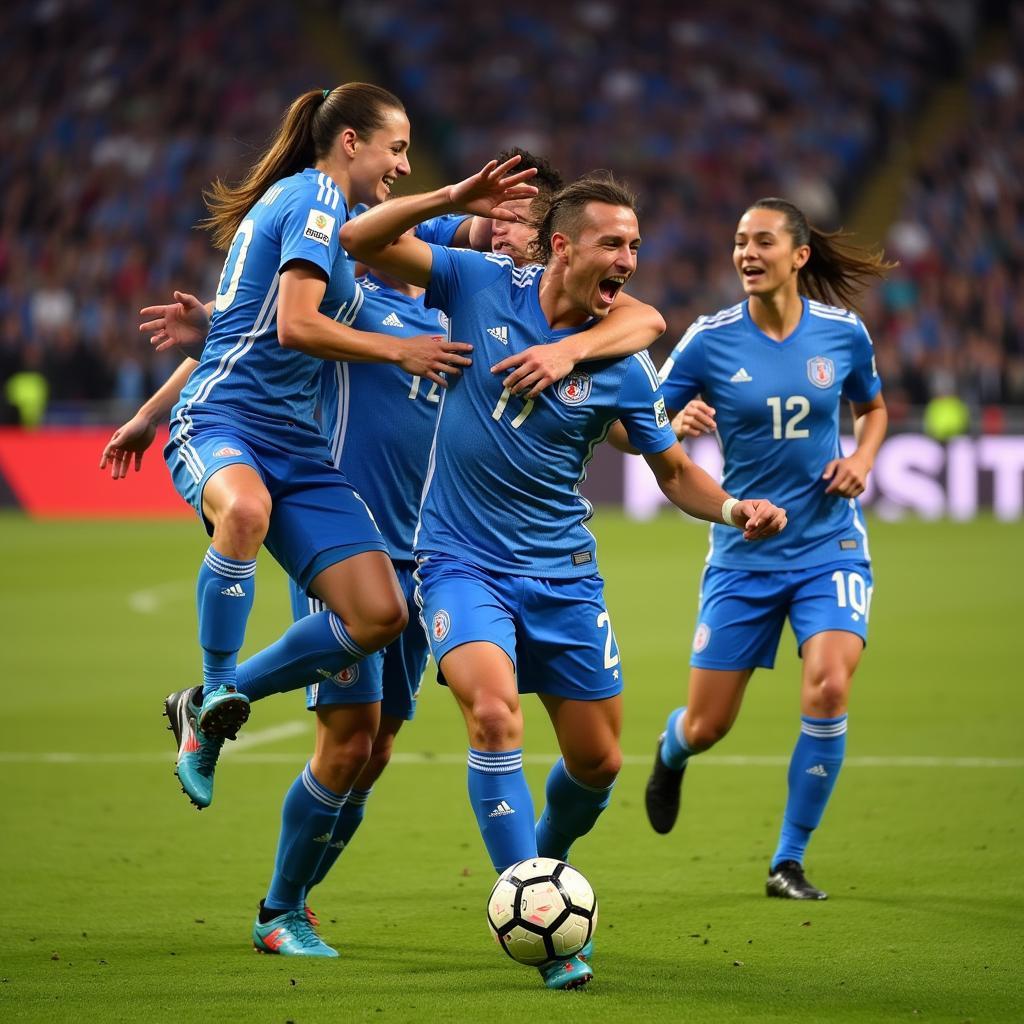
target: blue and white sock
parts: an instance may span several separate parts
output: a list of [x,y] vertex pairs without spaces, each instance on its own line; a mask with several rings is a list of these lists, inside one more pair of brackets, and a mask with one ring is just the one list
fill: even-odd
[[695,752],[690,749],[685,740],[684,722],[686,707],[681,707],[672,711],[668,717],[662,742],[661,751],[661,759],[665,766],[674,770],[681,770],[689,759]]
[[842,766],[846,748],[847,714],[832,718],[801,717],[801,732],[791,759],[788,774],[788,797],[778,845],[771,862],[772,869],[782,861],[791,860],[801,863],[812,833],[820,822]]
[[267,909],[298,910],[303,909],[306,890],[316,876],[319,864],[332,838],[338,817],[349,795],[334,793],[317,781],[308,763],[286,794],[282,808],[282,823],[273,876],[264,904]]
[[273,694],[298,689],[332,675],[366,657],[367,653],[351,638],[340,618],[332,612],[324,611],[303,618],[294,623],[279,640],[244,661],[237,667],[235,685],[252,702]]
[[468,788],[471,805],[476,816],[481,834],[496,871],[500,872],[514,863],[537,855],[533,802],[523,773],[521,748],[509,751],[493,752],[470,748],[468,760]]
[[546,785],[547,803],[536,824],[537,851],[539,855],[566,861],[573,841],[588,833],[610,801],[613,786],[602,788],[591,787],[575,779],[565,767],[564,760],[560,758],[550,771]]
[[365,805],[373,788],[364,790],[350,790],[347,800],[338,817],[331,840],[327,845],[317,870],[307,888],[318,885],[328,873],[344,849],[348,846],[363,820],[365,811]]
[[243,643],[247,621],[254,601],[256,560],[240,561],[220,555],[211,545],[206,553],[198,575],[196,595],[199,627],[199,641],[203,651],[203,696],[221,686],[235,684],[237,654]]

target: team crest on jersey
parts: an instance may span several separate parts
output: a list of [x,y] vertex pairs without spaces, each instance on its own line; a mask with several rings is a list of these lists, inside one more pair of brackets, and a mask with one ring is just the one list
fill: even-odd
[[815,356],[808,360],[807,367],[808,378],[813,385],[822,389],[827,389],[832,385],[835,379],[835,368],[832,360],[822,356]]
[[224,446],[213,453],[213,458],[221,458],[238,456],[242,455],[242,452],[236,448],[228,446]]
[[304,237],[314,240],[326,246],[330,245],[333,235],[335,224],[335,218],[315,208],[309,211],[304,233]]
[[711,635],[711,628],[705,623],[701,622],[696,629],[693,642],[693,651],[698,653],[704,650],[708,645]]
[[343,668],[332,677],[332,682],[341,687],[346,688],[355,684],[359,677],[359,668],[358,663],[350,666]]
[[556,393],[561,402],[569,406],[576,406],[582,404],[589,398],[592,388],[592,381],[590,375],[584,372],[574,372],[567,376],[559,383]]
[[435,641],[440,642],[448,635],[451,623],[449,614],[442,609],[437,611],[433,617],[432,624],[432,633]]

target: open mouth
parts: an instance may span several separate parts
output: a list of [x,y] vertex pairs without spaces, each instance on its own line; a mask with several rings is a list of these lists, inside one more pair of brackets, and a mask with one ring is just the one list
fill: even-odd
[[758,281],[764,277],[765,273],[763,268],[756,266],[747,266],[742,269],[742,274],[744,281],[751,282]]
[[382,181],[385,187],[386,192],[390,194],[393,186],[397,180],[394,176],[386,175],[382,177]]
[[603,301],[607,304],[612,304],[615,298],[626,282],[626,276],[613,276],[601,280],[598,285],[599,292]]

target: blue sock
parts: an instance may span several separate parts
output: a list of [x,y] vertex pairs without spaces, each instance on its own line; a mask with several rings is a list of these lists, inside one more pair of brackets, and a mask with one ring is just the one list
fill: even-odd
[[832,718],[801,717],[801,732],[791,759],[788,774],[788,797],[778,846],[771,862],[772,869],[783,860],[792,860],[802,864],[805,851],[813,831],[819,824],[843,763],[846,743],[847,714]]
[[522,767],[522,749],[498,752],[482,751],[470,747],[468,762],[468,787],[470,800],[483,839],[496,871],[500,872],[514,863],[537,855],[533,805]]
[[661,748],[661,758],[666,767],[676,770],[682,769],[689,758],[695,753],[687,746],[683,729],[683,724],[686,707],[680,707],[670,713],[666,725]]
[[279,640],[244,661],[236,670],[236,687],[253,702],[273,694],[298,689],[334,675],[339,671],[363,659],[367,654],[349,635],[339,617],[332,612],[324,611],[305,617],[294,623]]
[[610,801],[612,786],[602,789],[589,786],[576,780],[566,769],[564,760],[560,758],[549,773],[546,785],[547,804],[535,825],[538,855],[565,861],[574,840],[588,833]]
[[264,905],[268,908],[284,910],[302,910],[306,889],[310,885],[333,834],[339,815],[348,794],[336,794],[317,782],[308,763],[286,794],[282,809],[282,823],[273,876]]
[[196,593],[199,628],[199,641],[203,651],[203,696],[222,685],[233,685],[235,681],[237,654],[243,643],[246,625],[253,604],[255,587],[255,560],[239,561],[220,555],[211,545],[204,557],[198,576]]
[[307,889],[319,884],[328,873],[342,852],[349,844],[363,820],[366,802],[373,789],[361,790],[354,789],[349,792],[347,801],[342,809],[335,826],[330,843],[328,843],[318,867]]

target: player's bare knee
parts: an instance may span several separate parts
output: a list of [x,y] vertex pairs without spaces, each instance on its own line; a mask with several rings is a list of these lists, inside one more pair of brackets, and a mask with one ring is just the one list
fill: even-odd
[[500,750],[521,744],[522,730],[520,717],[503,701],[496,699],[476,701],[472,709],[471,728],[471,741],[476,749],[487,750]]
[[[347,736],[342,740],[333,741],[324,745],[318,753],[316,770],[314,773],[323,784],[337,792],[349,788],[355,776],[364,770],[370,759],[373,745],[373,739],[370,733],[361,731]],[[320,773],[327,777],[320,779]]]
[[585,785],[604,790],[614,783],[622,767],[622,750],[616,745],[605,750],[593,752],[590,756],[566,758],[566,766],[569,773],[574,778]]
[[225,508],[220,512],[215,525],[216,532],[238,549],[257,550],[266,536],[269,526],[269,510],[259,497],[245,494],[233,495]]
[[687,746],[694,752],[700,752],[708,749],[713,746],[726,736],[730,729],[730,723],[712,719],[691,717],[688,712],[684,723]]
[[838,669],[818,674],[807,688],[806,700],[807,710],[819,717],[829,718],[838,716],[845,712],[848,700],[850,680],[845,671]]
[[349,627],[349,632],[366,651],[376,651],[390,643],[402,633],[408,624],[408,609],[404,602],[383,600],[365,611],[360,622]]

